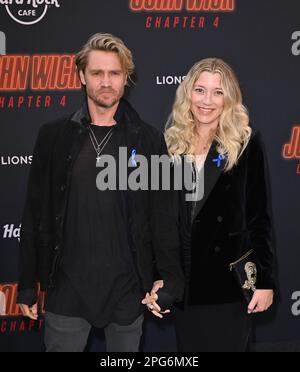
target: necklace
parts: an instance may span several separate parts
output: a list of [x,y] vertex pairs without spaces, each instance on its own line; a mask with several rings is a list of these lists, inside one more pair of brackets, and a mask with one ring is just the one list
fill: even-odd
[[98,165],[100,161],[100,156],[105,147],[111,138],[113,134],[113,126],[100,143],[98,143],[97,139],[91,127],[89,125],[89,136],[93,146],[97,155],[96,160]]

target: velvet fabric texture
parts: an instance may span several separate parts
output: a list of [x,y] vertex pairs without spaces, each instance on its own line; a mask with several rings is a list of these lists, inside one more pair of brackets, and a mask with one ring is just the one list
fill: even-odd
[[179,206],[178,210],[182,247],[181,255],[185,276],[185,305],[217,304],[238,302],[243,300],[241,290],[229,268],[230,264],[238,259],[250,249],[254,250],[258,273],[256,289],[275,289],[274,268],[274,254],[269,177],[264,147],[259,132],[254,132],[246,149],[235,167],[228,172],[224,171],[225,160],[221,163],[219,168],[216,160],[219,155],[216,149],[217,144],[213,143],[205,163],[205,185],[204,198],[196,204],[192,219],[192,202],[185,202],[185,196],[183,192],[179,192]]

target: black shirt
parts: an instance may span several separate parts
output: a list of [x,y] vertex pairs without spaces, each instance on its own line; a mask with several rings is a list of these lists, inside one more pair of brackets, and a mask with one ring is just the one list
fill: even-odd
[[[121,325],[131,324],[144,310],[141,302],[143,295],[136,275],[129,245],[128,227],[126,201],[126,191],[99,191],[96,186],[96,178],[101,170],[96,164],[96,152],[88,135],[74,166],[72,176],[64,234],[64,240],[63,255],[56,289],[49,292],[45,310],[63,315],[84,318],[91,324],[98,327],[103,327],[111,322],[115,322]],[[113,135],[103,150],[102,154],[113,155],[118,164],[118,152],[121,141],[122,131],[118,123],[113,129]],[[112,127],[90,125],[99,144]]]

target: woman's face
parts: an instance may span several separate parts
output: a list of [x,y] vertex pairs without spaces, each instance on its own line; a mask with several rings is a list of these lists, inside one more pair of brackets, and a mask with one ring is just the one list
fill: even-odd
[[219,123],[220,117],[224,109],[224,94],[223,90],[221,86],[221,75],[218,73],[202,72],[197,80],[194,85],[191,96],[191,110],[197,123],[197,124],[214,126],[216,129]]

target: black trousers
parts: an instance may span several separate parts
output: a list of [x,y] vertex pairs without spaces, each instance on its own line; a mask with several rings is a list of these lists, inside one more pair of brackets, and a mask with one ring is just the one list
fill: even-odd
[[191,306],[184,311],[177,309],[175,311],[175,322],[178,350],[180,352],[244,352],[248,351],[252,325],[252,316],[247,314],[247,307],[245,303],[235,303],[231,304]]

